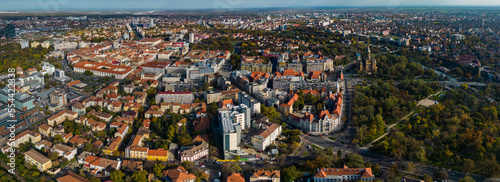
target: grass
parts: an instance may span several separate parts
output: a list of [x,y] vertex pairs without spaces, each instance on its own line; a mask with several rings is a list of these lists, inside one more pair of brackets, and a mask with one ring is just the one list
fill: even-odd
[[321,148],[314,144],[313,144],[310,146],[314,149],[321,149]]
[[403,130],[406,129],[407,125],[406,123],[402,122],[400,123],[395,126],[393,126],[399,130]]
[[329,137],[327,138],[334,141],[338,139],[334,137],[333,137]]

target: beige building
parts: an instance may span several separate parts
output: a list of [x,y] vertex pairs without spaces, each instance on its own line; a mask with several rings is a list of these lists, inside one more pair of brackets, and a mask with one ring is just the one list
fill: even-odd
[[30,151],[25,152],[25,162],[27,162],[34,166],[35,166],[41,171],[45,171],[51,168],[52,167],[52,163],[50,159],[43,155],[33,149],[29,150]]
[[69,110],[64,110],[54,115],[47,119],[48,125],[53,126],[54,126],[54,124],[58,125],[62,124],[67,117],[69,121],[70,120],[73,120],[77,118],[78,117],[77,113]]
[[263,171],[258,171],[254,172],[250,178],[250,182],[258,182],[263,181],[276,182],[280,182],[280,171],[278,170],[271,171],[265,170],[261,170]]

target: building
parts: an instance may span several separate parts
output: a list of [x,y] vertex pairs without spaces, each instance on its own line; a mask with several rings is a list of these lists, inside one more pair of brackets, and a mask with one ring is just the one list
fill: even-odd
[[259,125],[260,130],[252,137],[252,143],[255,149],[261,151],[263,151],[278,138],[282,131],[282,127],[276,124],[272,123],[268,123],[260,126]]
[[51,152],[55,152],[58,153],[58,156],[63,157],[67,159],[70,161],[74,158],[77,153],[77,149],[72,147],[61,144],[55,144],[50,150]]
[[193,162],[200,159],[201,158],[208,156],[209,152],[209,145],[207,142],[201,141],[194,145],[186,147],[181,147],[179,154],[179,159],[181,162],[188,161]]
[[168,62],[148,62],[143,64],[139,67],[141,67],[143,71],[141,72],[145,73],[154,74],[158,74],[165,75],[166,73],[167,67],[172,63]]
[[260,170],[262,171],[257,171],[253,173],[250,177],[250,178],[249,182],[259,182],[263,181],[276,182],[280,182],[280,171],[278,170],[271,171],[265,170]]
[[261,113],[261,103],[257,100],[251,96],[243,92],[240,92],[238,95],[238,103],[246,105],[249,109],[250,107],[251,114]]
[[52,163],[50,159],[43,155],[33,149],[29,150],[30,151],[25,152],[25,162],[37,167],[41,172],[46,171],[51,168],[52,168]]
[[111,172],[115,170],[119,170],[122,162],[119,160],[114,160],[105,158],[101,158],[93,155],[87,155],[84,161],[83,169],[84,168],[86,168],[91,170],[91,174],[95,175],[96,174],[101,173],[105,176],[109,176]]
[[93,73],[93,75],[98,76],[108,76],[113,77],[117,79],[122,79],[126,78],[129,74],[133,72],[133,68],[128,66],[116,65],[109,63],[102,62],[102,63],[93,62],[87,61],[83,61],[85,62],[79,62],[74,65],[74,71],[78,73],[83,73],[88,70],[89,71]]
[[[33,131],[31,130],[24,130],[24,131],[20,133],[15,136],[14,141],[9,141],[8,144],[9,145],[13,147],[19,147],[20,144],[29,142],[34,143],[39,142],[41,139],[41,134]],[[14,145],[11,145],[12,144]]]
[[177,182],[194,182],[196,178],[196,176],[188,172],[184,167],[180,166],[177,166],[179,167],[169,169],[163,171],[163,177],[166,181]]
[[373,181],[374,176],[372,174],[371,168],[351,168],[346,167],[342,168],[322,168],[318,169],[316,174],[313,176],[314,182],[324,182],[345,181],[369,181],[369,182]]
[[189,36],[189,42],[190,44],[194,43],[195,39],[194,37],[194,33],[190,33]]
[[29,47],[29,41],[27,40],[21,40],[20,43],[21,49],[24,49]]
[[245,182],[245,178],[243,174],[239,173],[232,173],[232,174],[224,178],[223,182]]
[[56,179],[56,181],[59,182],[89,182],[91,181],[73,172],[69,171],[68,171],[62,176]]
[[162,148],[158,148],[160,149],[149,149],[147,152],[147,154],[146,159],[152,161],[168,161],[169,151]]
[[165,92],[159,92],[155,97],[156,104],[157,103],[162,103],[160,102],[171,103],[192,103],[194,100],[194,94],[193,96],[192,92],[179,92],[171,91],[167,91]]
[[60,89],[56,89],[49,94],[50,98],[50,103],[52,104],[56,104],[60,106],[66,105],[68,104],[66,92],[64,90]]
[[224,108],[219,109],[219,121],[221,122],[221,126],[223,137],[223,143],[224,159],[229,159],[233,156],[240,155],[240,156],[244,154],[244,151],[239,147],[238,147],[241,141],[241,130],[245,129],[250,127],[250,109],[243,104],[239,106],[235,106],[229,105]]
[[79,115],[75,112],[68,110],[64,110],[48,118],[47,121],[49,126],[53,126],[63,124],[61,123],[65,121],[65,119],[72,120],[76,119],[78,116]]
[[363,73],[370,75],[376,73],[377,68],[376,61],[374,58],[372,61],[371,52],[368,46],[368,52],[367,50],[368,56],[367,54],[367,59],[362,59],[360,54],[357,54],[356,66],[358,71],[358,72]]

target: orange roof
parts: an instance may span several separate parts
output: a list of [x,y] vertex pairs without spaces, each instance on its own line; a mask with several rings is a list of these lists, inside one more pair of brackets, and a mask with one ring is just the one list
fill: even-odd
[[314,177],[323,178],[325,178],[330,175],[342,176],[345,175],[359,175],[359,176],[364,178],[369,177],[373,177],[372,173],[371,168],[349,168],[346,167],[342,168],[321,168],[318,173],[314,175]]
[[232,174],[225,179],[225,182],[245,182],[245,176],[244,178],[243,174],[239,173],[234,173]]

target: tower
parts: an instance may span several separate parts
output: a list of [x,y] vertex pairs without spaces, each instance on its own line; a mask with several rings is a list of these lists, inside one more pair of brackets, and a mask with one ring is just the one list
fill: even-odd
[[371,52],[369,46],[368,47],[367,54],[368,52],[367,59],[370,60],[371,60]]

